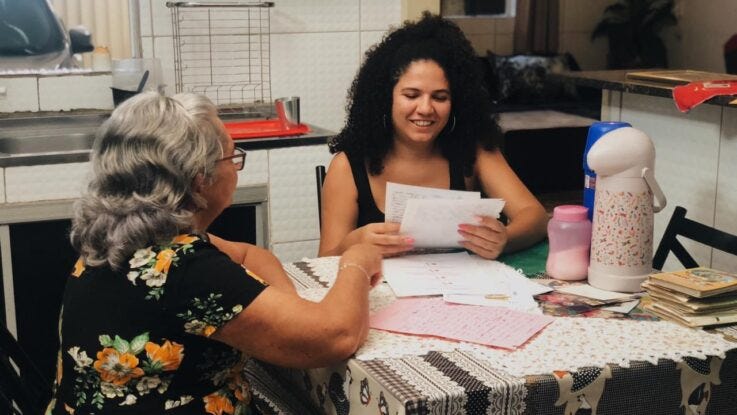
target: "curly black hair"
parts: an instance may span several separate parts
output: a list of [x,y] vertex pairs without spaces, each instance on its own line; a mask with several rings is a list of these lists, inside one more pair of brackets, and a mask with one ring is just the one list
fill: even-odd
[[451,119],[435,141],[446,159],[461,163],[465,177],[471,176],[476,157],[476,151],[479,144],[489,150],[494,149],[501,133],[492,110],[490,97],[483,80],[483,71],[470,43],[456,24],[426,11],[418,22],[406,21],[403,26],[388,33],[381,42],[368,50],[365,55],[365,60],[349,90],[347,107],[348,117],[344,128],[329,142],[331,153],[343,151],[352,155],[360,156],[367,160],[370,173],[376,175],[382,172],[384,159],[391,147],[393,139],[391,115],[393,89],[400,77],[411,63],[420,60],[432,60],[442,68],[448,81],[451,93],[452,111]]

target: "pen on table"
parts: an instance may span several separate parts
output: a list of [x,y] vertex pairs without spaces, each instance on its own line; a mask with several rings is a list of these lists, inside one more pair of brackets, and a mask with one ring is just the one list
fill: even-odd
[[485,300],[486,299],[495,300],[508,300],[511,298],[506,294],[495,294],[493,293],[484,295]]

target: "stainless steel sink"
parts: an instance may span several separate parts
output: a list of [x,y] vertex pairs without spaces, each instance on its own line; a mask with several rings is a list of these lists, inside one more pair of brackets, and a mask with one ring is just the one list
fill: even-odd
[[0,138],[0,153],[12,155],[33,154],[45,154],[65,152],[86,152],[90,150],[95,137],[94,133],[73,133],[64,135],[48,135],[25,137],[20,138],[16,137],[12,137]]
[[20,166],[78,162],[83,162],[89,160],[89,155],[94,139],[96,131],[101,123],[107,118],[107,114],[89,114],[87,115],[77,115],[17,118],[0,119],[0,167]]
[[[80,114],[40,116],[9,118],[0,118],[0,168],[5,167],[65,163],[80,162],[88,161],[97,129],[108,117],[109,113],[91,113],[89,114]],[[229,112],[220,114],[224,120],[230,120],[262,118],[267,113],[262,110],[269,108],[260,108],[254,107],[238,112]]]

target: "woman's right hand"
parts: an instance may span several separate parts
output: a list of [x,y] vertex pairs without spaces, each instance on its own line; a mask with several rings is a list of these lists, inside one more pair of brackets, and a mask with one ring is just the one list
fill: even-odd
[[414,247],[414,239],[410,237],[399,234],[400,227],[400,223],[370,223],[352,231],[348,238],[359,242],[376,246],[384,256],[390,256],[409,251]]
[[370,286],[373,287],[381,281],[382,275],[382,255],[379,248],[370,244],[358,244],[350,247],[344,252],[340,260],[340,267],[353,265],[358,267],[361,271],[365,271],[369,279]]

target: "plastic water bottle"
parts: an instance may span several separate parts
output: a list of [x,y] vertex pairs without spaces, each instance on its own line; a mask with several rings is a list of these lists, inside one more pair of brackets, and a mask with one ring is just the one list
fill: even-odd
[[590,127],[588,132],[587,139],[583,156],[584,184],[583,204],[588,210],[588,220],[593,220],[595,192],[596,174],[588,165],[587,160],[587,156],[590,149],[600,137],[608,132],[618,128],[627,127],[631,127],[630,123],[622,122],[595,122]]
[[579,205],[562,205],[554,208],[553,218],[548,223],[549,252],[546,264],[546,273],[553,278],[564,280],[581,280],[587,277],[589,262],[589,256],[591,241],[592,224],[587,217],[587,208]]

